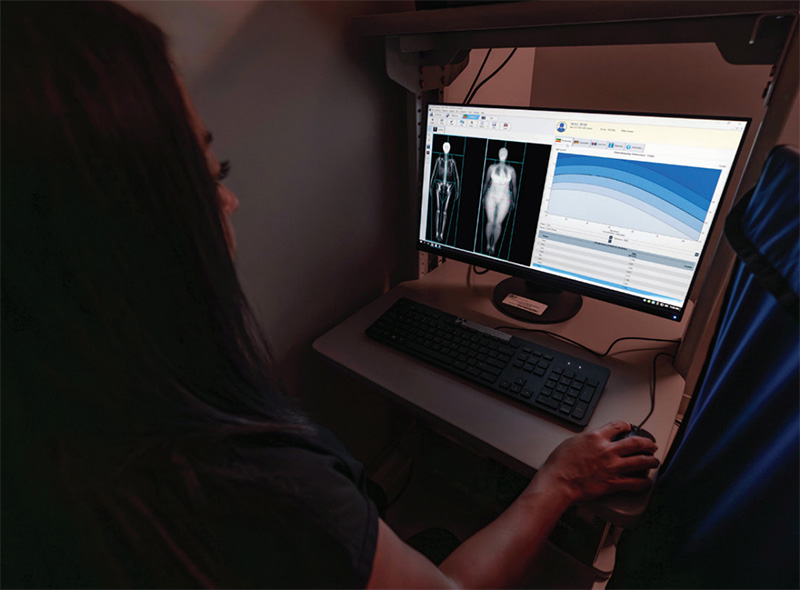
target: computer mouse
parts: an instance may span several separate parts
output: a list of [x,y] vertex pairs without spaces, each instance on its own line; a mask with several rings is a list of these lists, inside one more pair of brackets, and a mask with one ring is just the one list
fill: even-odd
[[[646,430],[631,424],[631,430],[614,436],[611,440],[614,442],[637,436],[647,438],[656,443],[654,436]],[[648,477],[648,470],[629,473],[629,475],[633,477],[642,478]],[[634,455],[644,455],[649,453],[634,453]]]
[[631,429],[627,431],[614,436],[611,440],[614,442],[636,436],[647,438],[653,442],[657,442],[653,435],[646,430],[638,427],[634,425],[631,425]]

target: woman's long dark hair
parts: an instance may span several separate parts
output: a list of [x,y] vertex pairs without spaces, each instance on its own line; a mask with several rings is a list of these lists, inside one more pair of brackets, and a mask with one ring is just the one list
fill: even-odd
[[[182,94],[169,61],[162,32],[150,22],[115,4],[92,2],[4,2],[2,10],[2,360],[3,513],[15,509],[7,503],[27,494],[23,482],[48,486],[54,469],[75,478],[99,478],[149,441],[206,433],[211,437],[240,432],[281,432],[305,428],[303,419],[273,386],[266,345],[244,297],[226,246],[215,185],[189,121]],[[22,498],[35,510],[36,498]]]

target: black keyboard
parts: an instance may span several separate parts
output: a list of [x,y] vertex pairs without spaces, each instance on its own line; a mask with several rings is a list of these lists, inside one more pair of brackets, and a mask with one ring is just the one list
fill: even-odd
[[403,298],[399,300],[366,330],[366,334],[373,339],[433,364],[454,374],[478,383],[490,389],[576,426],[586,427],[609,376],[609,369],[507,334],[411,300]]

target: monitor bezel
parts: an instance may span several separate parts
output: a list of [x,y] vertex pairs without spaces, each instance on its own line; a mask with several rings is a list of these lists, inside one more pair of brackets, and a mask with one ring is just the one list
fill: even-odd
[[512,111],[542,112],[572,114],[593,114],[743,122],[745,126],[722,191],[721,201],[714,214],[708,236],[700,251],[696,267],[680,309],[676,309],[649,304],[640,297],[538,271],[532,268],[519,266],[506,261],[458,249],[442,244],[431,244],[419,237],[419,230],[422,220],[421,215],[428,215],[422,208],[425,142],[421,142],[417,206],[418,210],[417,223],[415,227],[417,250],[434,254],[471,265],[528,281],[544,289],[561,290],[596,299],[677,322],[681,322],[687,307],[687,303],[694,288],[711,241],[720,218],[724,203],[729,202],[728,193],[752,123],[751,117],[625,111],[619,111],[510,106],[479,104],[465,104],[442,102],[429,102],[426,108],[424,128],[422,137],[427,137],[430,123],[430,108],[434,106],[502,109]]

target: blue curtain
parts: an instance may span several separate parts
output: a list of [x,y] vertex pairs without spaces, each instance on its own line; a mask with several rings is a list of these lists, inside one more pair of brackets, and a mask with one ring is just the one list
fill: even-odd
[[738,257],[705,372],[674,445],[656,483],[643,525],[625,533],[618,547],[618,561],[611,587],[708,588],[800,588],[800,410],[798,303],[800,267],[798,152],[783,145],[771,152],[757,186],[738,203],[726,221],[725,234]]

